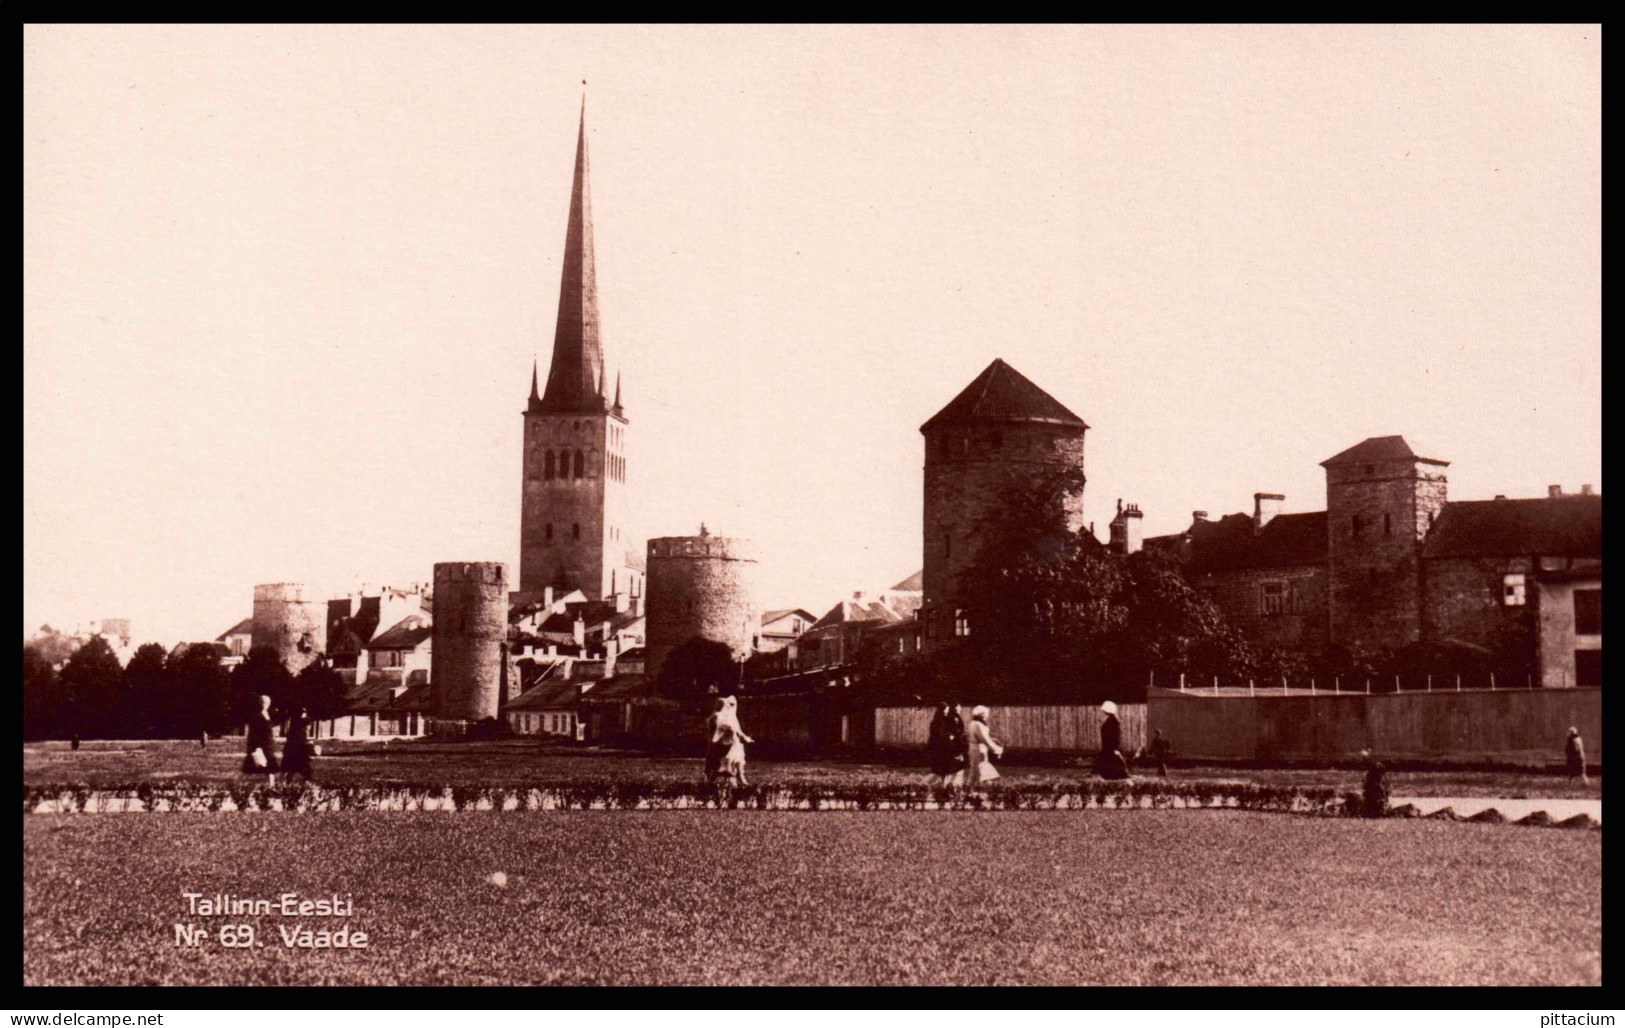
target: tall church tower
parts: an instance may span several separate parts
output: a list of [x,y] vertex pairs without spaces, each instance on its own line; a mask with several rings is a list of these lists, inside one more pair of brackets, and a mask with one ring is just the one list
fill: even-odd
[[617,373],[612,400],[600,345],[586,137],[583,102],[576,154],[553,351],[545,389],[540,389],[535,367],[524,418],[523,467],[519,592],[539,595],[550,586],[557,592],[578,587],[591,601],[619,595],[642,596],[643,564],[640,548],[625,535],[628,421],[622,408],[620,379]]

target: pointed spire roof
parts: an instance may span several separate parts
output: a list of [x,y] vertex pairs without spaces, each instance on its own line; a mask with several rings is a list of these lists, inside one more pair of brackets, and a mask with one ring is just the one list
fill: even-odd
[[527,409],[530,413],[542,410],[540,397],[538,389],[538,362],[533,359],[533,373],[531,387],[527,405]]
[[549,375],[539,404],[533,409],[557,412],[601,412],[608,406],[601,392],[602,360],[599,333],[587,146],[585,134],[585,100],[583,96],[565,245],[555,336]]
[[968,423],[1038,421],[1088,427],[1080,418],[1001,359],[996,359],[955,398],[921,427],[922,433],[945,423]]
[[623,412],[621,394],[621,373],[618,368],[617,374],[614,398],[612,408],[613,412],[620,416]]

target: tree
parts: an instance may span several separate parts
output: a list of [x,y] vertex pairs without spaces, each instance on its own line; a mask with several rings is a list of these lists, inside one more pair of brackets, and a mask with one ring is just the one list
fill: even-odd
[[92,737],[119,737],[128,727],[119,723],[119,703],[122,680],[122,667],[109,645],[101,636],[95,636],[74,652],[61,671],[60,678],[67,707],[69,733]]
[[343,677],[323,659],[314,662],[304,668],[293,682],[288,706],[303,706],[311,718],[321,720],[341,716],[347,709],[347,686]]
[[252,647],[244,662],[231,671],[231,696],[230,713],[233,724],[241,724],[258,709],[258,697],[262,695],[271,697],[273,709],[285,709],[290,696],[293,678],[274,647]]
[[694,637],[671,650],[665,658],[657,679],[657,690],[661,696],[694,705],[701,704],[709,693],[727,694],[738,688],[741,683],[741,666],[734,661],[731,648],[725,643]]
[[217,732],[229,730],[239,724],[232,707],[231,680],[225,669],[220,666],[220,658],[214,647],[193,645],[170,659],[169,669],[173,685],[162,706],[162,719],[176,737],[191,738],[205,731]]
[[48,739],[63,722],[65,713],[62,694],[55,668],[36,647],[26,645],[23,649],[23,722],[24,738],[30,740]]
[[168,652],[158,643],[146,643],[139,647],[124,670],[121,703],[121,716],[131,732],[147,737],[167,737],[169,726],[164,723],[163,710],[166,696],[172,690],[173,682],[167,663]]

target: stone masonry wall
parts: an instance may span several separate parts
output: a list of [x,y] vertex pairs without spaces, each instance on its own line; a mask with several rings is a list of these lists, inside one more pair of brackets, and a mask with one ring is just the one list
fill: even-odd
[[431,663],[431,682],[437,715],[443,719],[475,721],[498,716],[507,625],[507,578],[505,565],[493,562],[437,563],[434,568],[434,608]]
[[760,610],[756,595],[757,564],[750,541],[712,536],[651,538],[647,548],[646,673],[655,678],[671,650],[697,636],[726,644],[737,654],[748,653],[759,630]]

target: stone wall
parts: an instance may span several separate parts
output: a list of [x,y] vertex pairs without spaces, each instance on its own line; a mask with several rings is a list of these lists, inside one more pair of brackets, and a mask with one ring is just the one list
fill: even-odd
[[326,603],[310,586],[294,583],[275,583],[254,586],[252,647],[268,647],[275,650],[290,672],[295,675],[317,659],[326,647]]
[[[1003,505],[1013,486],[1029,483],[1052,468],[1084,469],[1084,427],[1036,421],[969,425],[947,424],[934,429],[925,438],[923,526],[924,537],[923,602],[937,621],[935,628],[939,640],[952,632],[952,598],[958,593],[960,577],[976,558],[985,519]],[[1069,527],[1075,530],[1083,526],[1083,491],[1080,487],[1067,503]]]
[[[1316,654],[1326,647],[1328,624],[1327,593],[1329,574],[1324,565],[1305,566],[1211,572],[1202,576],[1197,585],[1208,591],[1228,620],[1250,640],[1262,645]],[[1264,614],[1262,603],[1262,587],[1267,581],[1285,584],[1285,609],[1281,614]]]
[[[641,593],[641,574],[627,566],[626,554],[632,544],[625,534],[627,513],[626,478],[630,470],[626,455],[626,421],[611,414],[533,413],[525,414],[519,591],[539,593],[561,576],[592,600],[603,599],[615,592]],[[583,456],[583,477],[574,476],[574,455],[578,450]],[[547,476],[547,455],[552,452],[555,460],[553,477]],[[568,464],[567,473],[558,473],[560,457]]]
[[1421,638],[1420,543],[1446,500],[1446,480],[1441,467],[1408,460],[1330,466],[1327,470],[1327,490],[1330,576],[1329,596],[1331,641],[1358,651],[1403,645]]
[[494,562],[437,563],[434,568],[434,608],[431,665],[431,679],[436,713],[441,719],[475,721],[498,716],[507,626],[507,578],[505,565]]
[[738,655],[748,654],[759,629],[760,610],[756,597],[757,564],[752,545],[748,540],[708,536],[664,537],[649,540],[647,551],[646,673],[657,678],[667,655],[676,647],[697,637],[724,643]]

